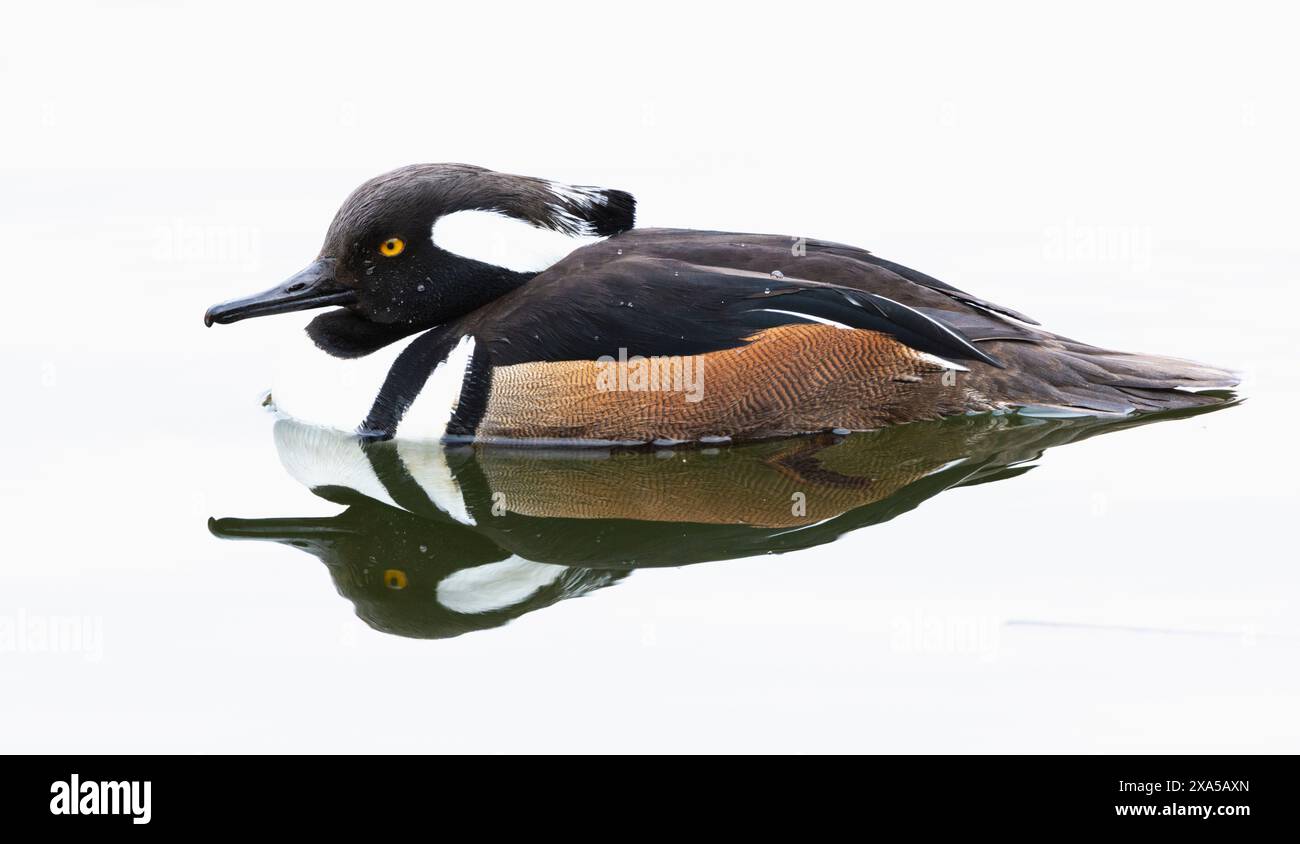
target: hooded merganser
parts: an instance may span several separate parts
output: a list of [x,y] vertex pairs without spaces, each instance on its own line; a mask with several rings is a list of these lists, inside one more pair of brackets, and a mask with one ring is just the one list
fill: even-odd
[[1191,417],[1223,408],[1226,404],[1118,418],[1035,418],[987,414],[898,426],[847,437],[826,435],[695,450],[480,448],[419,441],[367,442],[350,435],[282,418],[274,426],[275,446],[284,469],[316,495],[347,508],[330,517],[210,520],[209,529],[221,538],[271,540],[306,551],[325,562],[338,590],[372,628],[407,637],[440,638],[496,627],[529,612],[615,584],[636,569],[679,566],[809,549],[906,513],[950,489],[1007,480],[1034,469],[1047,450],[1153,422]]
[[[322,425],[358,430],[364,436],[519,442],[630,443],[743,440],[816,432],[862,430],[952,415],[1007,411],[1035,414],[1112,415],[1203,406],[1225,398],[1196,391],[1235,386],[1234,373],[1185,360],[1104,350],[1049,333],[1030,318],[855,247],[803,238],[670,229],[633,229],[635,201],[624,191],[565,185],[456,163],[407,166],[367,181],[346,200],[331,224],[318,259],[276,289],[209,308],[206,324],[334,305],[339,307],[312,320],[306,331],[318,347],[336,358],[376,360],[382,371],[342,419],[312,412],[311,397],[276,384],[271,395],[284,413]],[[565,241],[559,257],[513,256],[503,248],[545,235]],[[482,222],[518,227],[510,239],[474,239]]]

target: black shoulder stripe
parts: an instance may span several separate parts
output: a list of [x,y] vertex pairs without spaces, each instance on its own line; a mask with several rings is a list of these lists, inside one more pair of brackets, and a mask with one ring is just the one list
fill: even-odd
[[487,343],[477,343],[469,362],[456,408],[446,430],[446,435],[471,437],[475,434],[486,411],[491,388],[492,370]]
[[[948,350],[948,354],[966,358],[972,358],[998,368],[1005,368],[1001,362],[981,350],[962,333],[938,320],[910,307],[882,296],[855,292],[845,294],[858,301],[866,300],[867,305],[874,307],[887,319]],[[928,350],[917,346],[924,352]]]
[[358,435],[368,439],[390,439],[395,435],[401,419],[422,390],[434,369],[449,356],[458,337],[453,338],[450,333],[440,328],[435,328],[415,339],[402,351],[394,362],[366,418],[358,429]]

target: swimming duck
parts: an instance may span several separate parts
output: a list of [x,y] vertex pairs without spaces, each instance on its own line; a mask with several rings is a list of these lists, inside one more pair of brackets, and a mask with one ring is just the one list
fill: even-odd
[[[357,430],[365,437],[552,443],[722,442],[831,431],[856,431],[952,415],[1003,412],[1038,414],[1120,415],[1214,404],[1224,396],[1197,392],[1236,385],[1232,372],[1179,359],[1105,350],[1052,334],[1024,315],[853,246],[804,238],[673,229],[634,229],[635,200],[625,191],[563,184],[460,164],[423,164],[400,168],[363,183],[339,208],[316,260],[277,288],[209,308],[206,325],[334,305],[306,326],[312,342],[334,359],[379,361],[374,380],[344,418],[316,418],[302,389],[272,387],[278,409],[309,422]],[[514,230],[485,234],[485,225]]]

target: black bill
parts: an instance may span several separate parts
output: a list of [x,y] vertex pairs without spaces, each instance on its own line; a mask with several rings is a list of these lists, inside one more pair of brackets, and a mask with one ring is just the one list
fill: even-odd
[[217,304],[206,310],[204,321],[209,327],[216,323],[226,324],[249,318],[337,305],[342,306],[356,302],[355,292],[337,282],[335,275],[335,259],[325,258],[316,261],[278,286],[254,295]]

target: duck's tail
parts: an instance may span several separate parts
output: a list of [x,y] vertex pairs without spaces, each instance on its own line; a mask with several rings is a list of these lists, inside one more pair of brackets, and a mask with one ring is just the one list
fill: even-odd
[[1120,415],[1206,406],[1236,399],[1233,394],[1222,392],[1240,383],[1240,375],[1232,371],[1173,357],[1127,353],[1097,348],[1061,337],[1035,342],[996,340],[979,344],[1006,366],[1001,370],[983,367],[973,386],[1000,402],[1018,407],[1025,413],[1088,415]]

